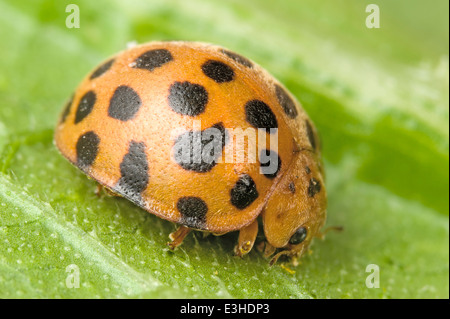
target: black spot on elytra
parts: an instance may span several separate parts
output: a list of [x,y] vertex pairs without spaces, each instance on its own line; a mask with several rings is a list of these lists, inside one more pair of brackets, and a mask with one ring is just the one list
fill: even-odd
[[259,159],[261,168],[260,167],[260,172],[265,176],[270,179],[271,179],[275,178],[278,174],[281,168],[281,159],[277,153],[276,151],[264,149],[262,150],[261,150]]
[[186,81],[184,82],[176,82],[171,85],[169,92],[169,98],[168,96],[169,105],[174,112],[184,115],[192,116],[196,116],[204,112],[206,105],[208,101],[208,94],[205,88],[201,85]]
[[77,158],[76,162],[77,166],[84,170],[88,168],[95,160],[97,156],[100,139],[93,131],[89,131],[79,137],[76,144],[76,152]]
[[223,49],[222,52],[223,53],[238,63],[243,65],[249,68],[251,68],[253,67],[253,63],[251,61],[244,57],[234,52]]
[[86,116],[90,114],[96,101],[96,96],[95,92],[91,90],[84,94],[82,98],[80,99],[75,116],[75,120],[74,123],[76,124],[83,120]]
[[202,65],[202,70],[204,74],[213,80],[218,83],[229,82],[233,80],[234,76],[234,72],[232,68],[226,64],[222,62],[214,60],[209,60]]
[[270,129],[271,128],[278,128],[277,120],[275,115],[267,104],[262,101],[258,100],[252,100],[247,102],[245,106],[246,119],[253,127],[258,128]]
[[73,94],[65,106],[62,114],[60,119],[60,123],[64,123],[66,119],[70,112],[73,101],[74,96]]
[[294,194],[296,191],[295,183],[294,182],[290,182],[288,186],[290,191]]
[[313,149],[316,150],[317,145],[316,142],[315,135],[310,122],[307,119],[305,122],[307,136],[310,143]]
[[213,126],[202,131],[188,131],[178,136],[175,141],[173,148],[175,160],[183,169],[202,173],[210,171],[217,163],[217,159],[221,156],[223,148],[225,145],[228,136],[222,123],[218,123]]
[[257,190],[256,185],[252,178],[246,174],[241,176],[234,186],[230,191],[231,201],[232,205],[239,209],[244,209],[247,207],[257,199],[259,195]]
[[311,172],[311,170],[309,166],[305,166],[305,170],[307,174],[310,174]]
[[297,117],[298,113],[294,102],[287,92],[286,91],[286,90],[279,85],[275,85],[275,90],[277,98],[284,111],[288,116],[289,117],[293,119]]
[[314,197],[316,194],[320,192],[321,188],[321,182],[314,178],[311,178],[309,183],[308,190],[308,196],[310,197]]
[[108,111],[108,115],[113,118],[123,121],[131,120],[139,110],[142,104],[141,98],[139,96],[132,88],[128,86],[123,85],[118,87],[117,87],[110,101]]
[[197,229],[205,229],[206,221],[206,216],[208,209],[207,205],[201,198],[195,197],[183,197],[178,200],[177,204],[177,208],[181,215],[180,224]]
[[140,202],[141,200],[141,192],[147,187],[149,180],[149,168],[145,151],[145,144],[142,142],[131,141],[129,145],[128,153],[124,156],[120,166],[121,177],[115,187],[115,191],[135,201]]
[[173,57],[170,52],[166,49],[154,49],[144,53],[135,60],[134,68],[146,69],[152,72],[156,68],[160,67],[165,64],[173,60]]
[[108,71],[114,62],[116,60],[112,59],[99,66],[91,75],[90,78],[91,80],[98,77],[102,75],[107,71]]

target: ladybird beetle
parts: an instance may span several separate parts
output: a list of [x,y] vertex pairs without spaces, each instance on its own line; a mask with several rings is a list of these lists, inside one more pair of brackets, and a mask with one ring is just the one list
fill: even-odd
[[271,264],[281,256],[298,257],[304,253],[313,238],[319,236],[326,217],[326,196],[321,158],[320,142],[315,127],[299,103],[287,89],[266,71],[252,61],[220,46],[197,42],[153,42],[132,47],[106,60],[83,80],[64,109],[57,125],[54,138],[57,148],[70,162],[114,194],[124,197],[148,212],[181,225],[170,236],[169,248],[177,247],[192,229],[218,234],[239,230],[238,244],[235,249],[236,255],[243,256],[251,250],[258,234],[258,219],[262,222],[265,239],[265,255],[272,256]]

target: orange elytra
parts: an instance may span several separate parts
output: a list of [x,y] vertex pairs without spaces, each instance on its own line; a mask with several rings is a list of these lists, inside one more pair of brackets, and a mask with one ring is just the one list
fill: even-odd
[[115,194],[126,198],[150,213],[181,225],[171,236],[170,248],[174,248],[180,244],[191,229],[220,234],[240,230],[236,254],[242,256],[252,249],[258,230],[258,219],[263,222],[266,255],[273,255],[271,262],[275,262],[281,254],[296,258],[304,253],[313,238],[319,236],[326,217],[326,194],[321,163],[320,144],[315,127],[300,104],[288,90],[266,71],[249,59],[221,47],[205,43],[174,41],[170,42],[152,42],[127,49],[106,60],[83,80],[64,109],[57,125],[54,138],[57,147],[64,157],[90,177]]

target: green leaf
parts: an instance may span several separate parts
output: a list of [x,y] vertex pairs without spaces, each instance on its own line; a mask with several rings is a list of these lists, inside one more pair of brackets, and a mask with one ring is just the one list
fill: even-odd
[[[0,102],[0,298],[412,298],[449,298],[449,249],[448,62],[448,1],[434,1],[432,6],[422,1],[379,1],[381,29],[366,29],[365,4],[360,1],[272,1],[268,0],[228,1],[79,1],[80,29],[70,29],[65,26],[67,1],[40,0],[31,2],[0,1]],[[129,41],[143,42],[161,39],[174,39],[204,41],[220,44],[251,58],[274,74],[298,97],[317,126],[323,140],[329,205],[327,226],[344,226],[343,232],[329,232],[324,240],[315,240],[311,253],[304,257],[298,267],[280,263],[271,267],[256,249],[242,260],[231,255],[238,233],[203,238],[201,233],[192,233],[174,253],[167,249],[168,234],[175,229],[174,225],[140,209],[124,199],[95,195],[96,185],[61,156],[52,143],[53,130],[62,107],[84,75],[108,56],[125,48]],[[380,288],[368,288],[366,267],[372,264],[379,266]],[[71,288],[75,268],[79,272],[80,288]]]

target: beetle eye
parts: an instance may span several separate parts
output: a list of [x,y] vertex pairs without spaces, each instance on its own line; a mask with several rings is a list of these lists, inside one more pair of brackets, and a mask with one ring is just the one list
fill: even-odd
[[289,243],[295,245],[299,244],[305,240],[307,236],[307,230],[305,227],[301,227],[296,230],[296,231],[291,237],[289,241]]

